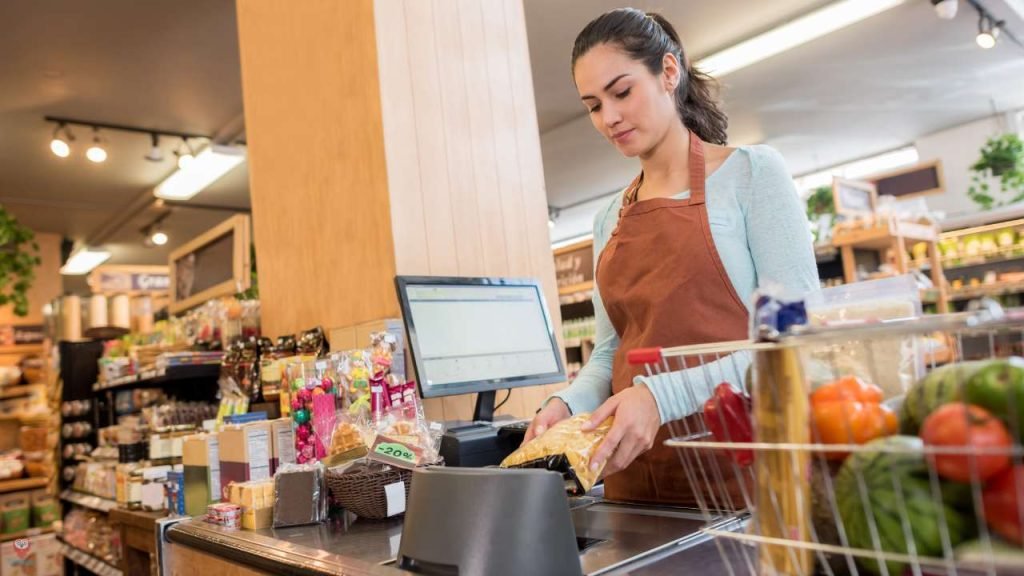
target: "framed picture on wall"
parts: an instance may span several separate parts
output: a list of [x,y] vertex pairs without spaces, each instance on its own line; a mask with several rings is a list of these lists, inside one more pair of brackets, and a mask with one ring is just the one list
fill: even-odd
[[877,206],[877,190],[874,184],[862,181],[845,179],[837,177],[833,178],[833,198],[836,214],[853,217],[872,215],[875,211]]
[[169,263],[171,297],[169,311],[174,315],[214,298],[231,295],[249,289],[251,280],[250,271],[250,218],[246,215],[235,215],[171,253]]

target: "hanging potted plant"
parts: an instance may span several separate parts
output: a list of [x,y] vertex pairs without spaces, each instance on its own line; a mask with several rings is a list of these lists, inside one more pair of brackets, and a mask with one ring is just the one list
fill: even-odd
[[981,157],[971,166],[972,180],[967,195],[984,210],[1007,203],[995,197],[990,182],[992,178],[998,178],[1000,195],[1013,194],[1010,203],[1024,201],[1024,143],[1018,135],[1011,133],[989,139],[980,151]]
[[35,278],[35,268],[39,266],[41,261],[38,255],[39,247],[35,241],[33,232],[19,223],[4,207],[0,205],[0,306],[11,304],[16,315],[25,316],[29,313],[28,292]]
[[806,213],[808,220],[811,224],[812,233],[816,244],[831,236],[824,230],[820,230],[818,225],[821,225],[821,216],[828,215],[835,218],[835,209],[832,186],[822,186],[813,190],[806,200]]

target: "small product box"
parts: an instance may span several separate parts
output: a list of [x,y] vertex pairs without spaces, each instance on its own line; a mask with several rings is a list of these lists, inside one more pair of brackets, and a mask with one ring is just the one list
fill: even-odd
[[271,474],[274,474],[279,467],[284,464],[294,464],[296,460],[294,434],[294,430],[291,418],[282,418],[271,421],[271,433],[272,435],[271,446],[272,453],[271,458]]
[[263,480],[271,477],[270,469],[271,463],[270,458],[271,450],[270,446],[271,424],[267,420],[240,425],[225,426],[219,434],[220,474],[222,497],[227,496],[222,492],[233,482],[241,483],[253,480]]
[[240,506],[242,510],[241,525],[243,529],[254,530],[269,528],[273,522],[273,493],[274,479],[263,480],[230,485],[231,503]]
[[59,518],[59,506],[55,498],[44,490],[38,490],[31,493],[31,521],[33,527],[48,527]]
[[178,465],[172,471],[167,474],[167,480],[165,484],[166,509],[173,515],[177,515],[181,516],[185,515],[185,484],[183,466]]
[[221,500],[219,440],[216,434],[197,434],[186,437],[183,442],[183,461],[185,493],[184,498],[185,514],[192,516],[200,516],[206,512],[208,505]]
[[5,534],[12,534],[27,530],[30,526],[31,511],[30,492],[19,492],[6,495],[0,497],[0,518],[2,518],[2,529],[0,529],[0,533]]

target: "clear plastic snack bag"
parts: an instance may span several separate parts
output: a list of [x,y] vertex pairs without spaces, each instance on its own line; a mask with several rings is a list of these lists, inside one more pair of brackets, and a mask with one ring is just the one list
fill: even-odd
[[580,429],[591,417],[591,413],[581,413],[557,423],[540,436],[523,445],[510,455],[499,465],[503,468],[540,468],[560,472],[565,480],[567,492],[571,495],[580,495],[589,491],[596,483],[603,469],[603,464],[598,470],[590,470],[590,459],[609,431],[613,423],[613,418],[608,418],[592,431],[584,432]]

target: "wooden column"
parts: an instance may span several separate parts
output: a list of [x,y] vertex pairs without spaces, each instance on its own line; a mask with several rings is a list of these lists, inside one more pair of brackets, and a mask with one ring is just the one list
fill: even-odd
[[[399,314],[391,279],[394,274],[520,276],[540,278],[559,335],[560,318],[547,223],[547,209],[522,0],[306,0],[298,3],[279,0],[239,0],[238,13],[255,236],[264,322],[268,334],[289,333],[320,323],[329,329]],[[470,395],[426,403],[429,416],[436,419],[469,418],[474,400]],[[529,416],[554,386],[516,390],[501,412]]]

